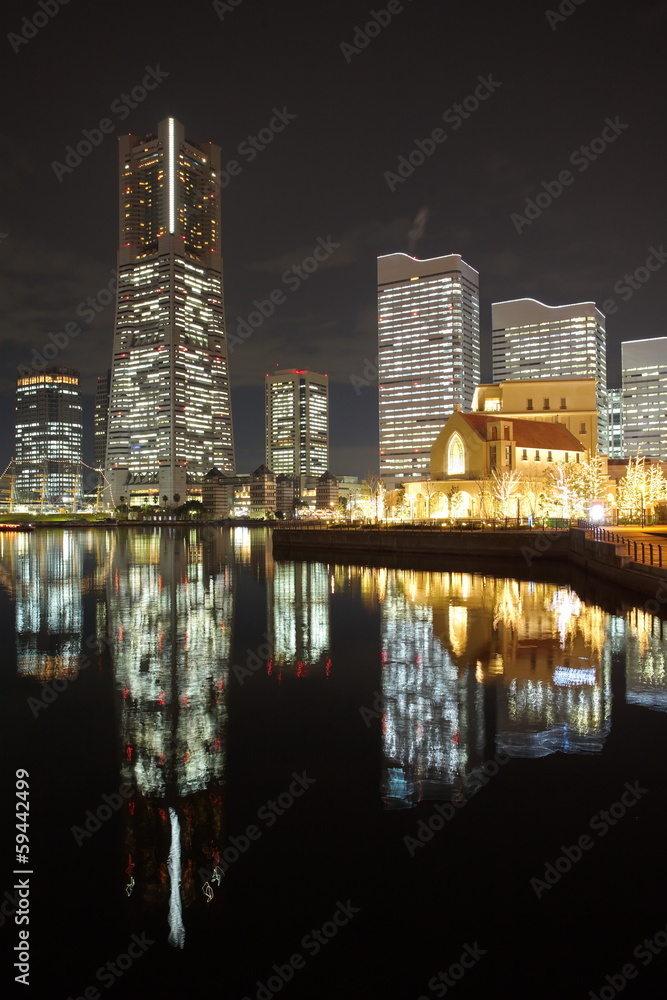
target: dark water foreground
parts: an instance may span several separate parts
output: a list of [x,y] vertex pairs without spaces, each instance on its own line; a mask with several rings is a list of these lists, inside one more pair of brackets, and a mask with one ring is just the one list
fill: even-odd
[[[309,998],[532,997],[664,997],[667,980],[666,816],[667,686],[663,624],[632,596],[551,567],[411,564],[391,567],[273,560],[263,529],[222,529],[212,542],[193,529],[171,528],[108,532],[55,531],[0,537],[0,597],[4,831],[0,871],[2,988],[12,996],[19,931],[29,931],[30,987],[16,984],[17,995],[58,1000],[79,997]],[[29,772],[29,868],[15,859],[14,786],[17,768]],[[20,879],[28,885],[28,910],[11,887]],[[12,911],[17,905],[30,921],[17,926]]]

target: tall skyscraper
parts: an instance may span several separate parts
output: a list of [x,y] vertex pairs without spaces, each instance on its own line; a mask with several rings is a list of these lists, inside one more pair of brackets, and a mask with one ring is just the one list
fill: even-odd
[[479,274],[456,254],[421,261],[401,252],[378,257],[379,367],[380,475],[388,487],[401,480],[429,478],[430,446],[457,405],[464,409],[470,409],[475,388],[480,380],[479,301]]
[[69,367],[47,366],[42,373],[18,378],[17,383],[15,445],[15,497],[17,502],[50,507],[75,507],[81,499],[82,487],[82,409],[79,373]]
[[117,314],[114,340],[106,465],[115,502],[121,494],[154,500],[165,494],[171,502],[175,493],[183,500],[214,466],[226,474],[235,471],[220,246],[220,148],[214,144],[197,144],[185,139],[183,126],[171,117],[159,123],[157,136],[121,136],[119,149],[120,211]]
[[623,426],[622,389],[618,388],[607,388],[607,426],[608,442],[605,451],[609,458],[618,459],[623,458],[625,454]]
[[599,450],[604,453],[607,446],[606,351],[605,317],[593,302],[551,306],[529,298],[492,303],[493,383],[515,379],[563,378],[596,378],[597,384]]
[[638,450],[641,455],[667,462],[667,336],[622,343],[622,400],[624,447],[624,457],[636,457]]
[[305,486],[307,478],[318,478],[328,469],[328,379],[327,375],[305,370],[284,369],[266,375],[265,385],[266,399],[266,464],[276,475],[287,474],[299,477],[301,488]]
[[99,470],[105,468],[108,424],[109,400],[111,377],[111,370],[107,370],[106,376],[97,377],[94,417],[94,458],[95,468]]

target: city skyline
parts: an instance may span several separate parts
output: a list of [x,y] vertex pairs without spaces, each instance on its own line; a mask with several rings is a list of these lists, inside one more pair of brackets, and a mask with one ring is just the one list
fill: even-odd
[[[663,335],[664,251],[656,223],[665,197],[659,177],[659,137],[652,124],[665,88],[651,56],[664,21],[658,4],[605,5],[604,16],[590,3],[555,25],[529,3],[518,3],[509,11],[485,11],[481,30],[475,9],[457,11],[454,24],[435,1],[409,5],[362,50],[345,54],[340,47],[369,16],[364,5],[349,5],[325,17],[302,3],[291,27],[274,11],[260,25],[245,2],[221,19],[212,4],[203,6],[196,46],[182,46],[182,25],[171,15],[158,19],[121,1],[114,17],[98,14],[108,49],[123,51],[125,58],[103,74],[90,48],[87,23],[68,6],[16,52],[6,45],[21,100],[7,109],[3,177],[14,194],[0,219],[0,266],[6,278],[0,416],[12,420],[16,369],[59,341],[57,362],[81,369],[85,414],[91,414],[96,378],[108,368],[112,332],[116,203],[111,195],[118,137],[123,131],[143,135],[169,114],[188,124],[188,135],[222,146],[221,198],[226,310],[232,331],[269,297],[273,289],[286,297],[229,357],[239,470],[253,470],[263,456],[263,375],[276,365],[330,372],[331,467],[362,476],[376,461],[377,379],[370,375],[376,362],[375,257],[400,251],[424,258],[456,251],[480,270],[481,381],[490,381],[491,302],[524,295],[550,304],[594,300],[607,316],[609,385],[620,386],[620,342]],[[48,84],[59,110],[34,129],[41,52],[55,45],[66,63],[80,65],[86,88],[62,76]],[[228,100],[222,95],[204,103],[199,97],[198,66],[223,61],[231,74],[251,73],[256,85]],[[301,268],[320,239],[339,244],[312,274]],[[622,68],[612,76],[591,69],[592,44],[603,69],[611,58]],[[628,126],[602,150],[610,118]],[[24,11],[8,5],[8,32],[19,28]],[[573,178],[556,197],[558,176],[568,164]],[[514,213],[529,219],[519,234],[511,220]],[[92,430],[87,431],[85,456],[92,463]],[[423,79],[424,65],[437,66],[432,82]],[[133,19],[132,39],[123,31],[123,16]],[[289,53],[289,74],[277,53]]]

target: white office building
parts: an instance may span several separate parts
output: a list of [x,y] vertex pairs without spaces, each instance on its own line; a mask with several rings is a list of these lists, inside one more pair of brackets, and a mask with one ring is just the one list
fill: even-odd
[[516,379],[595,378],[597,383],[599,450],[604,454],[608,444],[606,384],[606,342],[605,315],[591,302],[551,306],[529,298],[493,303],[492,310],[493,383]]
[[227,475],[235,472],[220,247],[220,148],[210,143],[197,144],[185,139],[183,126],[171,117],[158,124],[158,135],[119,137],[119,211],[118,292],[110,393],[106,465],[115,503],[121,495],[158,503],[161,497],[186,499],[188,492],[196,493],[208,471],[215,466]]
[[306,370],[281,369],[266,375],[265,383],[266,403],[266,463],[269,469],[277,475],[290,475],[298,478],[302,490],[309,479],[319,479],[328,468],[328,375]]
[[431,445],[455,408],[470,410],[475,389],[480,380],[479,295],[479,274],[456,254],[421,261],[400,252],[378,258],[379,382],[380,474],[388,489],[398,482],[428,478]]
[[667,461],[667,336],[622,343],[622,401],[625,457],[635,457],[637,453],[661,461]]

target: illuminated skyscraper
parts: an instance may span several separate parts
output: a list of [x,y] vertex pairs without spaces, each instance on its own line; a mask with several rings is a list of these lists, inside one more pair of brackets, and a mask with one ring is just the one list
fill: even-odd
[[39,374],[21,377],[17,381],[15,448],[16,471],[15,476],[15,497],[17,501],[50,506],[76,506],[81,497],[82,487],[81,465],[82,457],[82,406],[78,371],[66,367],[48,366]]
[[622,408],[624,457],[635,457],[638,453],[651,458],[667,462],[667,336],[622,343]]
[[618,459],[623,458],[625,454],[623,439],[623,415],[622,402],[623,390],[619,388],[607,388],[607,418],[608,442],[606,452],[609,458]]
[[380,474],[389,488],[398,480],[429,478],[430,450],[432,443],[455,408],[470,409],[475,388],[480,379],[479,301],[479,274],[456,254],[420,261],[401,252],[378,258],[380,464]]
[[94,460],[96,469],[103,469],[105,464],[108,425],[109,395],[111,376],[112,371],[108,370],[106,376],[97,377],[94,418]]
[[280,370],[266,375],[266,464],[276,475],[285,474],[299,476],[302,489],[307,478],[319,478],[328,468],[328,379],[326,375],[304,370]]
[[597,383],[598,431],[598,449],[605,454],[607,448],[606,345],[605,317],[592,301],[551,307],[531,298],[525,298],[492,304],[493,381],[497,383],[506,380],[551,378],[595,378]]
[[209,143],[201,146],[185,140],[183,126],[172,118],[160,122],[157,136],[122,136],[119,141],[120,217],[118,264],[118,294],[113,356],[106,466],[115,501],[120,494],[184,498],[214,465],[226,474],[234,472],[234,461],[220,247],[220,148]]

